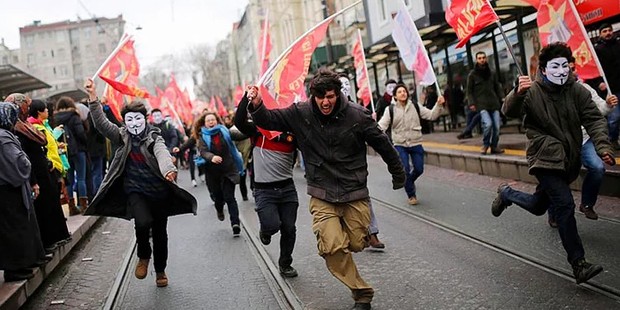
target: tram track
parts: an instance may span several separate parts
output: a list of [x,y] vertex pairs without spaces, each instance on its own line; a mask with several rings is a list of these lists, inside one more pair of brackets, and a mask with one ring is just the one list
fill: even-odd
[[[419,221],[474,243],[532,266],[549,273],[574,282],[574,278],[571,272],[554,266],[544,261],[531,256],[508,248],[495,243],[489,242],[471,234],[465,232],[456,227],[410,209],[395,205],[389,202],[379,198],[370,196],[374,206],[379,204],[391,210]],[[594,281],[581,284],[581,286],[595,292],[620,302],[620,289],[613,287]],[[610,222],[619,223],[613,220]]]

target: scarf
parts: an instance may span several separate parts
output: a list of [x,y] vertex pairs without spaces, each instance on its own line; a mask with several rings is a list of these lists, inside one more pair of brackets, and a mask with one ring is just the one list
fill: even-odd
[[47,140],[45,134],[36,129],[33,125],[27,122],[20,120],[19,119],[15,125],[15,131],[21,134],[30,140],[31,140],[41,146],[47,146]]
[[15,124],[18,119],[18,107],[12,103],[4,102],[0,102],[0,128],[8,130],[13,130]]
[[202,138],[207,148],[211,148],[211,137],[216,134],[220,133],[222,137],[226,143],[228,148],[230,152],[240,175],[242,176],[245,174],[243,166],[243,161],[241,156],[239,152],[235,146],[231,138],[230,134],[228,130],[224,125],[218,124],[212,128],[208,128],[204,127],[201,130]]

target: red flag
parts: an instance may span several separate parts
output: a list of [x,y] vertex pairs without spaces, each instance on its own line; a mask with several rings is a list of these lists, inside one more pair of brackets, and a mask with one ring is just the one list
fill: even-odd
[[571,0],[548,0],[542,1],[538,11],[537,19],[541,43],[544,45],[558,41],[565,42],[570,46],[575,58],[575,68],[581,79],[589,79],[598,77],[603,75],[597,64],[598,60],[583,25],[577,16],[577,12]]
[[499,19],[487,0],[453,0],[445,13],[446,20],[455,31],[459,41],[456,47],[458,48],[463,46],[475,34],[489,25],[499,20]]
[[212,95],[208,106],[208,110],[211,112],[216,112],[217,110],[215,98]]
[[[579,16],[584,25],[589,25],[620,14],[620,1],[600,0],[573,0]],[[539,7],[542,0],[520,0],[536,8]]]
[[365,108],[371,103],[372,97],[369,81],[368,74],[362,40],[361,33],[358,28],[358,34],[357,39],[354,44],[352,50],[354,61],[354,65],[356,72],[356,80],[358,86],[357,97],[361,99]]
[[[133,47],[134,41],[127,37],[125,37],[119,44],[119,45],[108,58],[98,71],[100,77],[104,77],[110,80],[117,81],[129,86],[136,86],[138,82],[139,68],[139,64],[135,54],[134,45]],[[112,111],[119,120],[121,120],[120,111],[124,103],[124,96],[110,87],[107,87],[104,93],[107,99],[109,105]]]
[[217,108],[217,112],[221,118],[225,116],[228,115],[228,111],[226,109],[219,96],[216,96]]
[[260,75],[262,76],[267,70],[269,66],[269,60],[272,47],[270,32],[269,16],[268,11],[265,16],[261,31],[261,35],[259,39],[258,45],[258,49],[260,58]]
[[128,95],[135,97],[145,98],[149,98],[150,94],[147,91],[137,87],[129,85],[107,78],[102,75],[98,76],[107,83],[113,88],[119,92]]
[[238,106],[239,102],[243,99],[244,91],[245,90],[241,87],[243,86],[237,86],[235,89],[233,98],[235,105],[235,107]]

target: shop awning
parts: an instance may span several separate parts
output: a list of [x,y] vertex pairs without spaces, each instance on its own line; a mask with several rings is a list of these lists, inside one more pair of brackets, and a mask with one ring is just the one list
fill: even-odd
[[3,97],[15,92],[24,93],[39,89],[50,88],[50,85],[10,64],[5,65],[0,65],[0,96]]

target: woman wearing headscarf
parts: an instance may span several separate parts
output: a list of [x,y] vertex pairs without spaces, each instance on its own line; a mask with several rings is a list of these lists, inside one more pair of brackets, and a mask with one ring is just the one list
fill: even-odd
[[37,182],[40,189],[40,194],[34,202],[34,205],[37,216],[43,244],[47,252],[51,252],[58,246],[64,244],[70,236],[60,201],[60,191],[58,187],[58,182],[64,169],[58,151],[58,145],[51,129],[46,127],[48,112],[46,105],[42,100],[33,100],[29,108],[29,115],[28,122],[37,130],[45,135],[47,143],[45,147],[32,146],[26,149],[26,145],[33,145],[29,142],[23,142],[24,148],[32,163],[32,173],[36,175]]
[[33,277],[30,267],[45,262],[45,255],[38,228],[33,206],[33,198],[35,194],[30,184],[31,164],[18,139],[13,133],[14,127],[18,119],[18,107],[12,103],[2,102],[0,106],[0,196],[2,200],[0,207],[0,270],[4,270],[4,278],[6,282],[25,280]]

